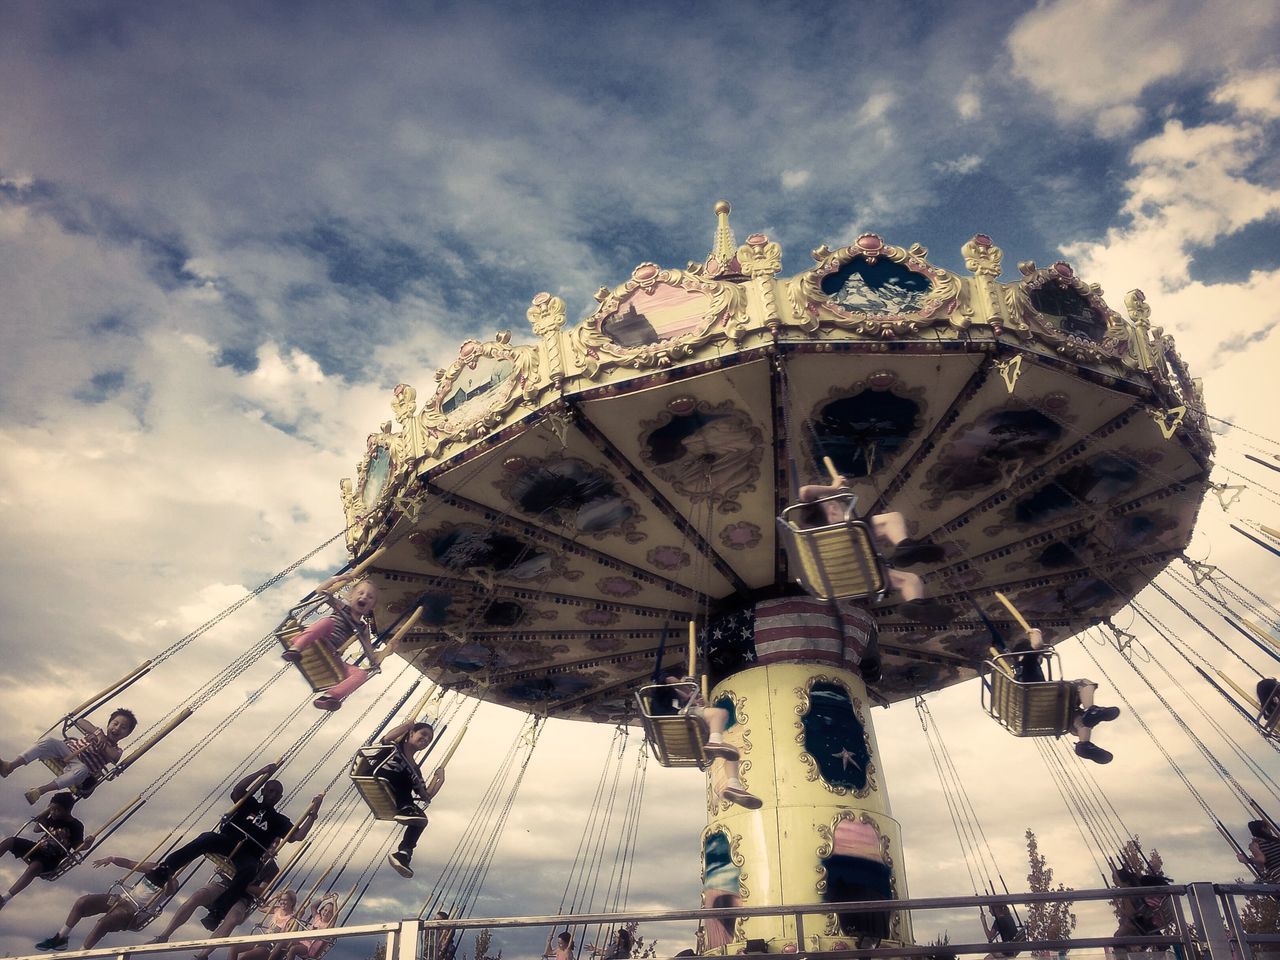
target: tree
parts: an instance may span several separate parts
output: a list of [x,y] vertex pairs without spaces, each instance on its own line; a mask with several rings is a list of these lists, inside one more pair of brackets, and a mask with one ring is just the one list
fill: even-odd
[[[1057,902],[1039,902],[1028,905],[1024,921],[1027,940],[1060,940],[1069,938],[1077,923],[1076,915],[1071,911],[1072,901],[1066,900]],[[1061,883],[1053,886],[1053,870],[1047,864],[1046,858],[1040,853],[1036,836],[1028,827],[1026,834],[1029,867],[1028,880],[1030,891],[1038,893],[1056,892],[1064,893],[1072,890]]]
[[474,960],[501,960],[502,954],[500,949],[495,956],[489,956],[488,952],[492,944],[492,934],[490,928],[483,928],[476,933],[474,944]]
[[957,954],[945,949],[950,943],[949,932],[945,931],[940,935],[934,938],[928,945],[932,947],[939,948],[935,952],[928,955],[924,960],[957,960]]
[[[1272,934],[1280,931],[1280,900],[1268,895],[1245,896],[1244,904],[1240,911],[1241,924],[1247,933]],[[1254,945],[1252,949],[1255,956],[1276,956],[1280,951],[1272,945]],[[1237,878],[1238,883],[1255,882],[1252,878],[1248,880]]]
[[369,960],[386,960],[386,944],[385,940],[380,940]]

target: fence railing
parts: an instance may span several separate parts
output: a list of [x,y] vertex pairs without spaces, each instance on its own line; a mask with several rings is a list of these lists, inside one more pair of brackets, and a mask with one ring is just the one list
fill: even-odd
[[[732,922],[737,918],[782,917],[794,921],[797,943],[803,943],[806,916],[882,912],[889,906],[895,912],[919,912],[980,906],[1117,900],[1122,897],[1162,896],[1171,899],[1173,919],[1166,932],[1148,936],[1112,936],[996,943],[984,942],[872,947],[822,952],[822,958],[941,957],[1012,953],[1018,951],[1060,955],[1065,952],[1104,948],[1123,958],[1129,951],[1171,949],[1184,960],[1280,960],[1280,930],[1248,933],[1243,929],[1239,900],[1247,895],[1280,898],[1280,885],[1197,883],[1169,886],[1019,894],[751,907],[709,908],[676,911],[402,921],[268,935],[261,933],[237,937],[111,947],[61,953],[62,958],[131,958],[229,947],[303,940],[345,940],[381,936],[387,960],[453,960],[442,944],[459,943],[465,932],[605,925],[614,927],[633,922],[648,924],[716,919]],[[48,958],[47,954],[31,954],[21,960]],[[730,952],[742,948],[731,943]]]

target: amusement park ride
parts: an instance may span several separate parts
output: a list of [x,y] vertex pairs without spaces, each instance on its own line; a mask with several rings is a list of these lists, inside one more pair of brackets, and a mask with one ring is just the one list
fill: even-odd
[[[722,200],[711,255],[682,269],[641,263],[623,284],[596,292],[597,309],[574,327],[559,296],[539,292],[526,312],[535,340],[467,340],[426,394],[402,382],[353,479],[341,483],[351,561],[377,589],[374,631],[440,688],[550,718],[643,726],[658,762],[709,771],[703,850],[704,905],[745,907],[908,898],[900,825],[893,817],[870,710],[973,679],[988,712],[1015,736],[1062,736],[1079,720],[1069,682],[1020,683],[991,650],[1039,628],[1047,647],[1108,621],[1186,549],[1209,482],[1213,445],[1202,393],[1138,290],[1127,293],[1123,317],[1066,264],[1019,263],[1017,280],[1002,283],[1002,250],[981,233],[962,247],[967,276],[932,265],[923,246],[898,247],[870,233],[841,248],[817,247],[810,270],[783,278],[780,244],[758,232],[737,244]],[[705,953],[738,953],[751,941],[772,952],[844,949],[861,935],[889,945],[915,942],[905,910],[814,917],[798,936],[795,918],[750,916],[707,923]],[[351,675],[339,652],[317,643],[296,664],[319,694]],[[393,820],[396,805],[372,782],[367,752],[355,778],[375,817]],[[286,648],[319,606],[338,602],[310,597],[277,632]]]

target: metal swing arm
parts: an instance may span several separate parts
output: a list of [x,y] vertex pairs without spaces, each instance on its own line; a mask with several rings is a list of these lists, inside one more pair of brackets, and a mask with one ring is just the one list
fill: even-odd
[[1280,736],[1280,702],[1268,712],[1266,708],[1274,702],[1280,701],[1280,689],[1273,693],[1266,703],[1261,703],[1250,693],[1243,688],[1222,671],[1215,669],[1215,673],[1236,692],[1236,693],[1253,711],[1255,724],[1264,735],[1272,738]]
[[194,707],[188,707],[180,711],[158,730],[140,744],[135,747],[101,777],[102,782],[112,779],[118,776],[126,770],[143,755],[189,718],[194,712]]
[[103,705],[109,700],[148,674],[152,668],[153,661],[148,659],[119,679],[72,709],[57,723],[46,731],[46,735],[61,727],[63,738],[67,736],[76,723]]

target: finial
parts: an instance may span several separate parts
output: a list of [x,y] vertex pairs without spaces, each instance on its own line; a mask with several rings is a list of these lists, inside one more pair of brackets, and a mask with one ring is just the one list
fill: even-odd
[[739,272],[739,265],[736,257],[738,246],[729,224],[728,216],[732,208],[728,200],[718,200],[713,208],[717,218],[717,225],[714,237],[712,250],[705,263],[702,274],[709,277],[718,277]]
[[714,211],[717,216],[717,224],[711,257],[721,265],[727,265],[735,256],[738,245],[729,224],[729,214],[732,208],[730,203],[726,200],[719,200],[714,206]]

